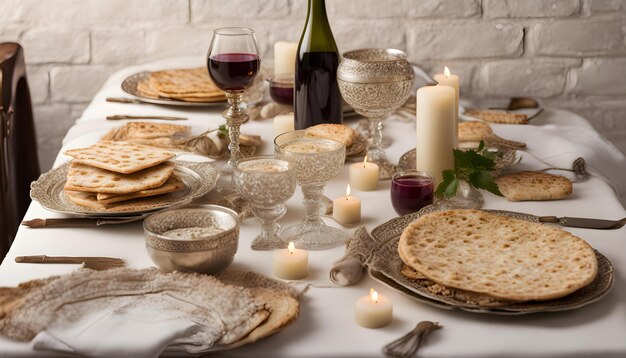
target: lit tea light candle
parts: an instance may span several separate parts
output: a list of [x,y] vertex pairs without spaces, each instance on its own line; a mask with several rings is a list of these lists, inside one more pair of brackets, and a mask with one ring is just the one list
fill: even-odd
[[377,164],[369,162],[367,162],[367,155],[362,163],[355,163],[350,166],[349,173],[349,182],[352,187],[358,190],[367,191],[371,190],[375,190],[378,184],[379,168]]
[[333,201],[333,218],[338,222],[342,224],[346,224],[355,223],[361,220],[361,200],[358,198],[350,195],[350,186],[348,183],[345,197],[344,195],[337,198]]
[[286,132],[295,131],[294,122],[294,114],[287,114],[285,115],[278,115],[274,117],[273,122],[273,129],[275,137]]
[[279,278],[290,280],[296,280],[304,278],[308,275],[308,253],[306,250],[296,249],[294,243],[290,242],[287,249],[276,250],[273,255],[273,267],[275,276]]
[[[438,83],[438,85],[442,85],[449,86],[453,88],[455,92],[455,119],[456,125],[458,128],[459,118],[459,109],[460,83],[459,76],[452,74],[447,66],[444,67],[444,73],[435,74],[434,78]],[[458,147],[458,133],[456,130],[454,140],[455,147]]]
[[393,309],[391,301],[387,298],[379,294],[372,288],[369,295],[364,296],[358,299],[355,304],[355,321],[361,326],[367,328],[378,328],[383,327],[391,323],[393,318]]
[[298,43],[294,42],[281,41],[277,41],[274,45],[274,74],[289,73],[295,73],[296,52],[297,52]]

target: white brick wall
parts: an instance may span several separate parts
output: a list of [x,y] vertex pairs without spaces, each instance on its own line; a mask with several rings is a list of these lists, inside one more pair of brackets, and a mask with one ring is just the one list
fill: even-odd
[[[626,153],[626,0],[327,0],[328,12],[340,51],[363,47],[397,47],[407,51],[411,60],[431,71],[439,71],[445,63],[462,76],[463,95],[509,96],[529,94],[543,99],[547,105],[570,109],[583,115]],[[67,129],[110,73],[121,67],[174,55],[200,55],[206,52],[213,29],[220,26],[247,26],[256,28],[263,56],[272,56],[272,44],[277,40],[298,40],[306,13],[306,0],[2,0],[0,15],[0,41],[18,41],[24,45],[36,118],[43,170],[49,167]]]

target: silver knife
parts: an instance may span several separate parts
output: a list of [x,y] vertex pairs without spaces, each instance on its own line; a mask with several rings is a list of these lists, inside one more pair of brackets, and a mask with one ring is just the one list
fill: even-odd
[[566,217],[547,216],[539,217],[539,222],[546,223],[551,223],[558,224],[562,226],[570,227],[594,229],[607,230],[618,229],[622,227],[626,224],[626,218],[619,220],[614,220],[592,219],[588,218]]

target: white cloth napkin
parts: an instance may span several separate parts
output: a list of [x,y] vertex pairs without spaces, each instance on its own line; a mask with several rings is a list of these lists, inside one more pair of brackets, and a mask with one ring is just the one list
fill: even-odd
[[158,357],[167,346],[184,342],[186,337],[192,336],[200,329],[199,325],[189,320],[177,316],[171,312],[157,310],[151,307],[141,306],[129,306],[122,309],[95,312],[82,317],[72,325],[53,326],[39,333],[31,342],[32,348],[36,350],[50,350],[60,352],[78,354],[91,357]]
[[[525,156],[523,161],[515,169],[539,170],[551,167],[571,169],[575,160],[580,157],[584,158],[588,172],[605,180],[615,191],[622,205],[626,208],[626,159],[622,153],[607,140],[597,133],[585,119],[568,112],[566,116],[559,110],[551,109],[545,111],[528,125],[492,125],[497,135],[507,139],[524,142],[528,145],[526,152],[530,154]],[[568,172],[560,171],[559,174],[568,176]]]

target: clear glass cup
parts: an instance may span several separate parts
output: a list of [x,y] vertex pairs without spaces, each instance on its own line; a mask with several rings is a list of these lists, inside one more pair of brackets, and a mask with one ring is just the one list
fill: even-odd
[[340,142],[328,139],[308,138],[304,136],[304,130],[299,130],[282,134],[275,138],[275,152],[278,158],[284,158],[295,163],[296,181],[301,186],[303,195],[303,202],[306,212],[306,217],[301,223],[284,228],[281,232],[281,239],[286,242],[293,241],[297,247],[305,249],[325,249],[335,247],[344,243],[347,235],[341,230],[326,225],[320,218],[320,208],[324,186],[342,170],[345,160],[345,146]]
[[269,90],[270,96],[275,102],[291,106],[293,106],[294,91],[295,75],[292,73],[285,73],[283,74],[276,74],[269,77],[268,79],[270,86]]
[[395,173],[392,177],[391,189],[390,192],[392,204],[397,214],[401,216],[418,211],[424,207],[433,204],[434,200],[434,178],[430,173],[423,171],[408,170]]
[[255,216],[262,224],[262,232],[252,241],[251,248],[257,250],[268,250],[287,247],[286,243],[280,239],[278,234],[280,226],[276,221],[285,214],[286,210],[285,202],[294,195],[296,184],[295,165],[287,160],[279,159],[272,155],[257,156],[239,160],[234,170],[233,180],[237,193],[248,201]]
[[225,92],[230,107],[222,113],[228,128],[230,141],[229,145],[230,157],[228,162],[222,169],[222,176],[219,189],[224,192],[233,190],[231,178],[236,161],[241,158],[239,146],[240,125],[248,120],[248,116],[242,108],[241,104],[245,90],[252,85],[253,81],[260,69],[260,58],[254,30],[241,27],[224,27],[215,30],[207,55],[207,65],[209,74],[216,86]]

